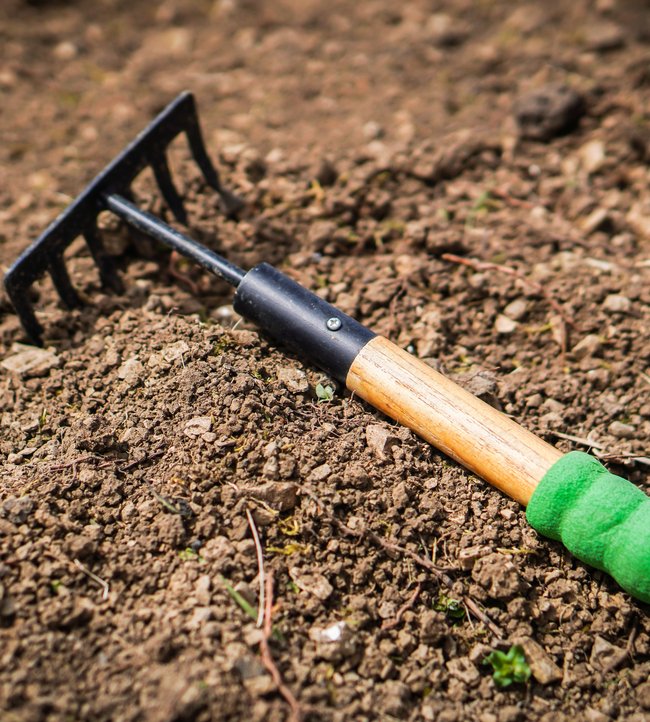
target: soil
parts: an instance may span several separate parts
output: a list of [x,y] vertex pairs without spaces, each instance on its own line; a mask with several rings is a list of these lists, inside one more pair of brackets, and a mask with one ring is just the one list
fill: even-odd
[[[46,350],[29,348],[5,296],[0,301],[0,707],[2,722],[284,720],[293,714],[279,687],[291,689],[306,720],[634,721],[650,720],[650,616],[607,576],[585,566],[528,527],[521,507],[350,395],[302,359],[273,343],[234,315],[226,285],[127,232],[114,218],[102,217],[102,235],[119,265],[126,291],[118,296],[102,288],[86,248],[77,241],[65,256],[74,282],[87,304],[65,311],[47,281],[37,283],[32,296],[46,331]],[[650,429],[650,194],[650,16],[644,3],[620,0],[516,5],[501,0],[395,4],[385,0],[265,3],[197,0],[69,2],[5,0],[0,9],[0,163],[0,261],[4,269],[174,94],[188,87],[197,95],[207,144],[227,183],[248,204],[238,219],[225,219],[181,143],[173,150],[174,173],[187,201],[190,233],[245,267],[266,260],[461,383],[561,449],[590,449],[647,492]],[[260,571],[251,524],[259,531],[267,580],[273,581],[271,652],[282,682],[263,663],[257,619]],[[483,659],[521,643],[532,671],[530,681],[499,689]],[[147,173],[134,191],[140,205],[172,221]],[[317,384],[332,387],[332,399],[318,398]]]

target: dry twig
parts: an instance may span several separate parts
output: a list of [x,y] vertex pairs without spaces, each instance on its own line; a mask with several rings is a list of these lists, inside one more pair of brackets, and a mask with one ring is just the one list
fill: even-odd
[[444,260],[466,266],[480,272],[493,271],[497,271],[516,278],[533,290],[536,293],[542,295],[561,318],[564,323],[569,326],[573,325],[565,310],[543,285],[531,279],[519,271],[511,267],[499,264],[484,261],[474,258],[467,258],[449,253],[445,253],[440,256]]
[[263,553],[259,536],[253,517],[249,509],[246,509],[246,514],[253,538],[255,544],[258,566],[259,590],[259,598],[258,615],[256,625],[260,629],[264,622],[265,596],[265,579]]
[[302,722],[303,716],[299,703],[291,691],[284,682],[280,673],[273,659],[270,648],[269,642],[272,632],[273,583],[273,571],[269,570],[265,582],[266,589],[265,594],[264,617],[263,637],[260,641],[260,651],[262,662],[274,681],[280,693],[289,705],[291,710],[291,718],[292,722]]
[[393,619],[389,620],[384,620],[381,627],[384,631],[393,629],[398,626],[404,613],[408,610],[413,607],[421,591],[421,585],[418,583],[413,593],[410,597],[399,609]]
[[650,457],[643,456],[632,452],[618,452],[609,449],[604,445],[599,442],[593,441],[588,438],[579,437],[574,435],[567,434],[557,431],[552,431],[553,434],[559,438],[565,439],[584,446],[594,449],[594,457],[604,460],[629,459],[636,462],[650,466]]
[[103,589],[102,596],[102,601],[106,601],[108,598],[110,590],[109,584],[104,580],[85,567],[76,557],[73,561],[74,565],[83,573],[96,583]]

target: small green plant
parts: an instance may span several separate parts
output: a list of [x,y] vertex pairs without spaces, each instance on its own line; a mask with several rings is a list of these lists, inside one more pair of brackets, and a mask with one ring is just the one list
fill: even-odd
[[432,607],[437,611],[444,612],[448,619],[455,621],[459,621],[465,618],[465,610],[462,603],[441,593]]
[[477,220],[492,211],[501,208],[501,203],[493,197],[489,190],[484,190],[479,196],[473,204],[467,216],[466,225],[470,227],[474,226]]
[[226,590],[236,604],[253,620],[257,620],[258,612],[239,592],[222,577],[222,582]]
[[315,392],[319,402],[329,402],[333,399],[334,395],[334,388],[330,385],[323,386],[323,383],[318,383],[315,388]]
[[[223,577],[221,577],[221,582],[228,593],[235,603],[241,608],[243,612],[253,620],[257,620],[258,614],[257,610]],[[284,638],[280,630],[273,626],[272,631],[272,637],[277,641],[284,641]]]
[[38,423],[39,432],[42,432],[43,428],[46,426],[48,418],[48,414],[47,409],[43,408],[40,415],[39,414]]
[[201,557],[199,553],[190,547],[187,548],[178,552],[179,558],[183,561],[197,561],[202,564],[205,560]]
[[496,685],[503,688],[507,687],[514,683],[526,683],[529,679],[531,675],[531,671],[526,659],[523,648],[519,645],[513,645],[506,653],[496,650],[493,651],[484,659],[483,664],[490,665],[493,670],[493,678]]

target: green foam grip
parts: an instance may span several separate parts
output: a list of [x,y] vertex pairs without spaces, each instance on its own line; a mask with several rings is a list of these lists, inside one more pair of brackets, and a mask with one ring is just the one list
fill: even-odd
[[562,542],[574,556],[592,566],[609,573],[624,590],[639,600],[650,603],[650,497],[630,482],[609,472],[597,459],[583,452],[574,451],[563,456],[549,470],[535,489],[526,511],[528,522],[541,534]]

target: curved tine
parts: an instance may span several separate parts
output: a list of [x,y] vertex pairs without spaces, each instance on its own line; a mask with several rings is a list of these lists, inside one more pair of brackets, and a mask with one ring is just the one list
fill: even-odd
[[43,332],[43,328],[36,318],[31,302],[27,298],[28,287],[19,287],[14,285],[9,278],[5,277],[5,289],[17,314],[27,336],[34,345],[39,346],[43,346],[42,336]]
[[239,196],[228,190],[223,187],[219,189],[220,203],[222,210],[227,217],[231,218],[236,216],[245,206],[245,201]]
[[71,282],[61,254],[57,253],[53,253],[48,258],[48,271],[55,287],[64,304],[69,308],[73,308],[81,305],[81,301]]
[[111,289],[115,292],[119,294],[123,293],[124,288],[122,282],[117,273],[113,260],[107,253],[97,231],[97,227],[95,224],[86,230],[83,235],[93,258],[98,268],[101,282],[103,286]]
[[200,169],[207,183],[217,191],[221,193],[221,185],[218,173],[207,153],[198,120],[194,111],[187,118],[184,130],[193,157]]
[[182,198],[178,192],[173,182],[166,156],[163,150],[162,154],[151,155],[148,159],[150,165],[153,171],[157,183],[166,202],[177,220],[181,223],[187,225],[187,215],[184,207]]
[[207,183],[219,193],[222,209],[227,216],[234,216],[244,207],[245,203],[240,197],[224,188],[221,183],[219,175],[206,150],[198,120],[194,112],[187,119],[185,132],[193,158],[199,167]]

